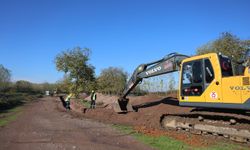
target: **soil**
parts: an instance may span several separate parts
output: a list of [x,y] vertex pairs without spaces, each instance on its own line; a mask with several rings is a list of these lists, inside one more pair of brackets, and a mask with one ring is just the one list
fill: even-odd
[[94,149],[103,150],[109,149],[110,150],[114,150],[143,149],[148,150],[153,149],[137,141],[132,137],[128,135],[125,135],[117,131],[107,124],[105,124],[92,120],[81,117],[73,117],[70,112],[65,110],[62,106],[59,98],[46,97],[28,105],[24,106],[24,110],[20,116],[14,121],[8,124],[7,126],[0,128],[0,149],[7,150],[15,150],[19,149],[24,150],[30,149],[35,150],[40,150],[44,149],[49,150],[64,149],[68,150],[83,149],[90,150]]
[[[87,108],[81,104],[79,99],[71,100],[71,111],[66,111],[58,97],[46,97],[28,105],[24,106],[24,110],[17,120],[0,129],[0,149],[64,149],[125,149],[153,149],[137,141],[131,136],[122,134],[111,127],[110,124],[130,125],[134,128],[136,132],[143,133],[148,135],[157,137],[161,136],[165,136],[176,139],[194,147],[205,147],[213,145],[219,142],[234,143],[222,137],[207,135],[195,135],[184,131],[168,130],[163,129],[160,124],[161,118],[167,114],[180,114],[184,115],[197,112],[197,109],[178,106],[178,102],[175,98],[152,95],[145,96],[129,97],[131,103],[137,108],[137,112],[132,112],[125,114],[118,114],[113,111],[112,104],[116,101],[118,97],[98,94],[97,104],[98,104],[96,109],[91,109]],[[229,115],[243,120],[243,124],[238,127],[250,128],[249,122],[245,122],[250,118],[249,112],[244,115],[240,113],[222,113],[211,110],[204,109],[199,111],[206,114],[209,113],[214,116],[219,113],[223,116]],[[81,99],[90,100],[86,96]]]
[[[72,101],[72,107],[74,111],[78,113],[78,115],[88,118],[94,119],[106,123],[129,125],[133,126],[137,131],[154,136],[160,136],[165,135],[184,142],[190,145],[200,147],[205,147],[217,143],[218,141],[231,143],[232,141],[227,140],[222,137],[216,137],[209,135],[204,136],[191,134],[191,133],[172,130],[166,130],[161,127],[160,123],[161,119],[164,115],[171,114],[183,114],[181,115],[196,113],[196,109],[188,107],[182,107],[178,106],[178,100],[174,98],[170,97],[165,97],[153,95],[141,96],[133,97],[129,97],[131,104],[137,108],[137,112],[130,112],[126,114],[118,114],[112,110],[112,103],[119,98],[115,96],[110,97],[106,95],[98,94],[97,98],[98,96],[97,103],[103,104],[95,109],[89,109],[79,104],[79,100]],[[242,115],[235,113],[237,114],[229,114],[232,116],[244,119],[250,119],[250,115]],[[204,109],[201,113],[211,114],[212,117],[218,113],[214,112]],[[238,125],[239,128],[250,128],[250,124],[248,123]],[[223,116],[223,115],[227,117],[228,113],[219,113]],[[88,100],[90,98],[84,98]]]

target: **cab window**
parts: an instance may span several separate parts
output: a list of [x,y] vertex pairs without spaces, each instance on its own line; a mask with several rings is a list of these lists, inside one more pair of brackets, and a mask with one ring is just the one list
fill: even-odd
[[184,64],[183,67],[183,75],[182,73],[183,83],[185,85],[187,85],[192,83],[192,77],[193,79],[192,75],[193,77],[192,68],[192,64],[190,63],[186,63],[188,64]]
[[192,66],[193,72],[193,82],[196,83],[201,83],[202,81],[202,66],[201,61],[195,61],[193,64],[193,68]]
[[182,80],[181,91],[182,96],[200,96],[203,92],[203,68],[202,70],[203,61],[201,60],[195,60],[197,61],[188,62],[183,64],[182,76]]
[[214,73],[213,68],[211,62],[207,59],[205,59],[205,75],[206,83],[211,83],[213,81],[214,77]]
[[231,60],[227,57],[222,55],[219,55],[221,69],[222,75],[222,77],[228,77],[233,76],[233,72]]

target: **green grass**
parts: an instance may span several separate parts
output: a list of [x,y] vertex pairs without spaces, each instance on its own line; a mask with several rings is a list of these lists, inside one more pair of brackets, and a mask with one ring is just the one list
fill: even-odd
[[87,108],[90,108],[90,102],[86,100],[80,100],[81,104]]
[[244,147],[240,145],[228,143],[216,143],[215,145],[207,147],[193,147],[184,143],[185,142],[179,141],[170,137],[165,136],[155,137],[147,135],[141,133],[137,133],[137,132],[133,130],[133,128],[129,126],[119,125],[113,125],[113,127],[121,131],[122,133],[131,135],[135,137],[138,140],[150,146],[159,150],[188,150],[192,149],[197,150],[240,150],[246,150],[250,149],[248,147]]
[[0,127],[4,126],[10,122],[17,119],[16,118],[20,115],[22,109],[21,105],[25,104],[26,103],[32,102],[32,101],[42,97],[43,96],[39,93],[26,93],[12,92],[8,92],[6,93],[0,93]]
[[149,136],[141,133],[136,133],[133,129],[133,128],[129,126],[119,125],[114,125],[112,126],[119,130],[123,133],[125,134],[129,134],[133,136],[138,140],[148,145],[149,145],[154,148],[161,150],[167,150],[165,149],[171,150],[175,150],[190,149],[190,146],[189,146],[182,142],[177,140],[175,140],[169,137],[164,136],[156,137]]
[[[91,104],[91,101],[89,101],[85,99],[74,99],[74,100],[76,103],[81,105],[85,107],[86,108],[90,108]],[[96,106],[101,106],[105,103],[102,102],[96,102]]]
[[16,120],[17,117],[21,114],[22,108],[20,107],[16,107],[8,110],[4,110],[6,111],[0,113],[0,127],[4,126],[13,121]]
[[155,137],[145,135],[141,134],[135,134],[136,139],[138,139],[138,140],[143,142],[144,143],[149,145],[160,150],[164,150],[168,149],[171,150],[175,150],[190,149],[190,146],[189,146],[184,143],[180,141],[175,140],[165,136]]
[[245,146],[237,145],[238,144],[224,143],[217,143],[216,145],[208,147],[202,148],[196,148],[196,150],[249,150],[249,147]]

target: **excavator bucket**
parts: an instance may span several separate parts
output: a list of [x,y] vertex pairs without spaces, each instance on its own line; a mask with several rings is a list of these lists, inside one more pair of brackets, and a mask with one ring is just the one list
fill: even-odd
[[119,100],[121,99],[117,100],[113,105],[113,108],[115,112],[119,113],[123,113],[130,112],[134,111],[132,105],[130,104],[128,99],[124,101],[125,100]]

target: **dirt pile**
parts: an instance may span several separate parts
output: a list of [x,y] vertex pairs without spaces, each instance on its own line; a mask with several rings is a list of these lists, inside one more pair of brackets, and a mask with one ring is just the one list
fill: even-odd
[[[206,146],[219,140],[224,141],[228,141],[221,137],[217,137],[215,141],[213,136],[209,136],[211,135],[205,136],[195,135],[187,132],[183,132],[172,130],[164,130],[161,126],[161,120],[163,116],[169,114],[173,115],[178,114],[182,114],[186,115],[194,111],[195,114],[196,109],[192,108],[184,107],[180,107],[177,99],[169,97],[165,97],[152,95],[143,96],[129,97],[131,104],[136,108],[137,112],[130,112],[126,114],[119,114],[114,111],[111,106],[118,98],[117,96],[111,96],[103,95],[98,93],[97,98],[97,103],[103,103],[95,109],[90,109],[86,108],[78,102],[72,100],[72,108],[78,115],[82,117],[94,119],[102,122],[114,124],[129,125],[134,127],[136,131],[154,136],[166,135],[175,139],[180,140],[188,144],[195,146]],[[217,113],[210,112],[213,116]],[[84,99],[90,100],[90,96]],[[235,118],[238,114],[234,114]],[[227,113],[223,115],[228,115]],[[249,124],[246,125],[249,127]]]
[[[115,124],[128,125],[134,126],[135,130],[139,132],[151,135],[156,136],[166,135],[179,140],[183,141],[188,144],[196,146],[206,146],[209,144],[213,143],[213,139],[208,140],[207,137],[202,137],[190,134],[181,133],[174,131],[167,131],[163,129],[160,124],[160,120],[163,114],[174,113],[185,113],[189,112],[192,108],[187,108],[179,107],[177,99],[169,98],[165,98],[158,96],[153,95],[145,96],[129,97],[131,104],[137,108],[137,112],[132,112],[125,114],[118,114],[111,109],[111,104],[119,97],[113,96],[109,96],[98,94],[97,102],[103,102],[103,106],[107,105],[108,103],[108,107],[99,107],[95,109],[90,109],[86,108],[78,103],[72,100],[72,109],[77,112],[80,116],[93,119],[98,120],[102,122]],[[84,99],[90,100],[90,97]]]
[[[136,125],[141,125],[146,126],[151,128],[155,128],[159,129],[160,127],[160,121],[161,117],[163,114],[172,113],[182,113],[189,112],[191,108],[182,108],[178,106],[178,101],[175,99],[169,98],[165,98],[158,96],[151,95],[147,96],[145,96],[129,97],[131,104],[137,108],[137,112],[132,112],[125,114],[118,114],[114,112],[111,106],[118,98],[117,96],[110,96],[99,94],[97,96],[97,103],[103,103],[103,106],[108,106],[106,107],[97,107],[97,108],[93,110],[89,109],[84,109],[84,107],[74,102],[72,105],[73,109],[78,112],[82,112],[85,117],[94,118],[105,122],[121,124]],[[84,99],[90,100],[90,96]]]
[[[106,95],[104,95],[100,93],[96,93],[97,97],[96,103],[99,104],[103,105],[104,106],[109,109],[112,109],[112,105],[118,98],[118,96]],[[91,101],[91,96],[89,95],[90,96],[85,96],[87,97],[83,99],[86,99],[84,100]]]
[[[75,112],[78,112],[78,115],[88,118],[98,120],[102,122],[114,124],[129,125],[134,126],[135,130],[139,132],[154,136],[163,136],[165,135],[184,142],[191,145],[196,146],[205,146],[209,145],[218,141],[229,142],[222,137],[216,136],[216,140],[214,140],[215,137],[211,135],[202,136],[193,134],[186,132],[171,130],[164,130],[161,126],[160,122],[164,115],[170,114],[173,115],[178,114],[186,115],[191,113],[196,113],[197,109],[186,107],[180,107],[177,99],[169,97],[165,97],[152,95],[143,96],[129,97],[131,104],[136,108],[137,112],[130,112],[126,114],[119,114],[115,112],[112,108],[113,103],[119,98],[116,96],[110,96],[99,94],[97,96],[97,103],[103,103],[95,109],[90,109],[86,108],[82,105],[73,101],[72,103],[72,107]],[[228,113],[220,113],[223,118],[227,117]],[[216,115],[216,112],[211,111],[210,113],[212,117]],[[245,128],[245,126],[249,127],[248,123],[241,126]],[[84,99],[90,100],[90,96]],[[231,113],[235,117],[239,115]],[[203,113],[199,109],[198,112]],[[250,119],[250,117],[244,116]],[[241,119],[246,119],[245,117]]]

